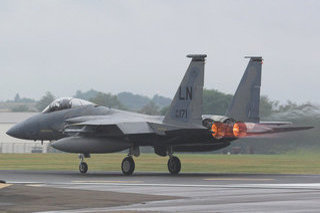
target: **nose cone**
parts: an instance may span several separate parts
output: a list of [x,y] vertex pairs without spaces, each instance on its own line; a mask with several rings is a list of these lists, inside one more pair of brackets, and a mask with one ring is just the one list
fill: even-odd
[[39,125],[37,121],[37,116],[34,116],[30,118],[15,125],[9,129],[6,133],[8,135],[16,138],[23,139],[36,140],[37,138],[38,140],[37,135],[39,131]]
[[20,123],[18,124],[17,124],[10,128],[6,133],[7,135],[17,138],[21,139],[25,139],[25,136],[24,129]]

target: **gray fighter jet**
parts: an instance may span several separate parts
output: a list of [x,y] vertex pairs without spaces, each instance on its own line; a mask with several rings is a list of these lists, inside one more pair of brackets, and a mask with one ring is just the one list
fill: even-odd
[[79,169],[81,173],[87,173],[88,165],[84,162],[84,158],[89,157],[91,153],[111,153],[129,149],[128,156],[123,159],[121,168],[124,175],[131,175],[136,167],[132,156],[138,157],[140,155],[139,146],[152,146],[156,154],[163,156],[169,156],[168,169],[171,174],[179,174],[181,167],[180,159],[173,155],[176,152],[196,152],[217,150],[226,147],[235,139],[248,136],[306,129],[311,127],[293,127],[287,122],[260,122],[259,113],[262,57],[250,57],[250,61],[225,116],[209,115],[202,115],[202,105],[204,77],[204,68],[206,55],[188,55],[192,60],[165,116],[152,116],[139,113],[124,111],[96,105],[87,101],[74,98],[60,98],[51,103],[43,112],[17,124],[8,130],[7,134],[17,138],[35,140],[50,140],[52,147],[65,152],[80,153],[80,162]]

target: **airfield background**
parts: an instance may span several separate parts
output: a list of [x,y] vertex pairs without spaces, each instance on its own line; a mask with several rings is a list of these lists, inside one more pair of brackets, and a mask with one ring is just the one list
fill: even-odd
[[[310,103],[298,104],[288,101],[284,104],[280,104],[278,101],[274,101],[263,95],[260,102],[260,116],[262,121],[266,121],[270,120],[277,121],[292,121],[296,125],[311,125],[316,128],[306,131],[285,133],[275,136],[268,136],[268,138],[258,138],[242,139],[238,140],[228,147],[224,149],[216,151],[213,153],[250,154],[274,154],[283,153],[300,150],[320,150],[320,145],[317,133],[320,127],[320,107]],[[9,100],[0,102],[0,153],[7,153],[58,152],[50,147],[48,142],[44,142],[43,146],[38,142],[16,139],[5,134],[8,129],[16,123],[42,111],[45,107],[56,98],[49,91],[39,100],[35,100],[27,98],[21,98],[18,93],[12,100]],[[151,98],[145,96],[124,92],[114,95],[93,90],[90,90],[85,92],[77,91],[74,97],[85,99],[104,106],[141,112],[148,114],[165,114],[167,107],[170,103],[171,99],[163,96],[155,95]],[[203,107],[204,113],[223,115],[233,95],[226,94],[215,90],[204,90]],[[149,147],[142,147],[141,152],[153,152],[153,149]]]

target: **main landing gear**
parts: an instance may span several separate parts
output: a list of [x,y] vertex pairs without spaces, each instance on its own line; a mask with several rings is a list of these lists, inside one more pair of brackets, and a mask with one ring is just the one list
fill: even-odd
[[169,155],[169,159],[167,164],[169,172],[171,173],[169,174],[175,175],[179,174],[179,173],[181,169],[181,163],[179,158],[175,156],[173,156],[173,148],[171,147],[169,147],[167,153]]
[[139,157],[140,155],[140,151],[139,146],[132,145],[129,150],[129,152],[128,156],[124,158],[121,165],[121,169],[123,174],[124,175],[128,176],[133,174],[135,167],[135,163],[132,156]]
[[79,169],[80,173],[84,173],[83,174],[87,172],[88,170],[88,166],[86,162],[84,162],[84,158],[90,158],[90,154],[79,154],[80,163],[79,165]]
[[[135,167],[135,163],[132,157],[133,156],[129,156],[125,158],[124,158],[122,162],[121,167],[123,175],[124,175],[128,176],[133,174]],[[170,174],[175,175],[179,174],[179,173],[181,170],[181,163],[178,157],[174,156],[171,156],[169,159],[167,164]]]
[[178,157],[174,156],[170,156],[170,157],[167,164],[169,172],[171,173],[169,174],[176,175],[180,172],[181,168],[181,163]]
[[[140,151],[138,146],[133,146],[129,149],[129,153],[128,156],[123,159],[121,166],[122,171],[123,175],[124,175],[128,176],[133,174],[135,167],[135,163],[132,156],[138,157],[140,155]],[[173,152],[172,147],[170,147],[163,156],[168,155],[169,155],[169,159],[167,164],[170,174],[175,175],[179,174],[179,173],[181,170],[181,163],[178,157],[174,156],[173,157]]]
[[133,156],[129,156],[125,158],[124,158],[121,165],[122,173],[127,176],[132,175],[134,171],[135,167],[135,163],[132,157]]

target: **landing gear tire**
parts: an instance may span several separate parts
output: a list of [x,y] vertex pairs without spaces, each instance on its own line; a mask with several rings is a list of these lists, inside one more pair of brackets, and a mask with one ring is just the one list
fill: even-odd
[[134,171],[135,167],[135,163],[132,157],[130,156],[125,158],[124,158],[121,165],[122,173],[127,176],[132,175]]
[[88,171],[88,167],[87,163],[83,162],[82,161],[79,165],[79,169],[80,173],[84,173],[83,174],[87,172]]
[[181,168],[181,163],[178,157],[173,156],[169,158],[168,162],[167,166],[168,164],[168,168],[169,172],[173,175],[177,175],[180,172]]

